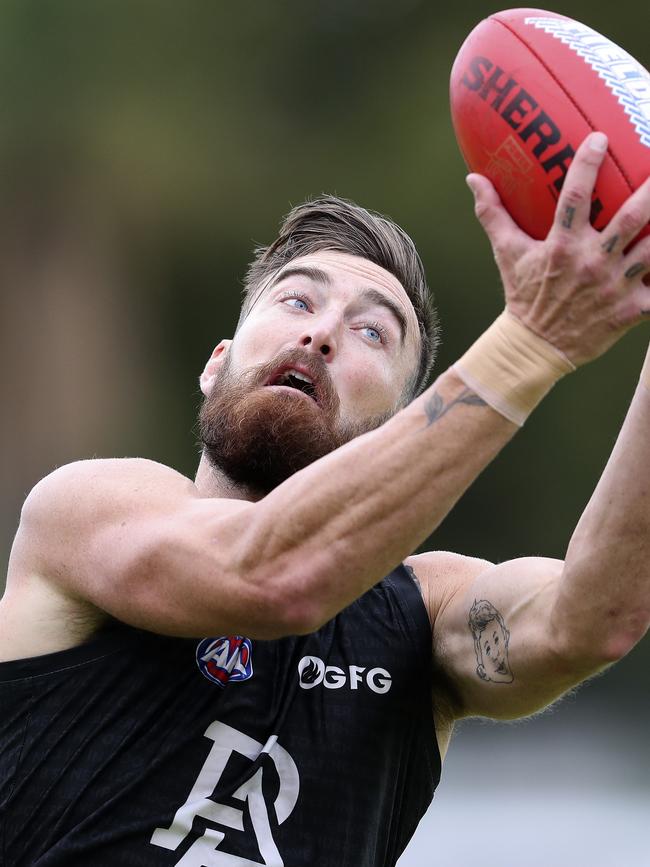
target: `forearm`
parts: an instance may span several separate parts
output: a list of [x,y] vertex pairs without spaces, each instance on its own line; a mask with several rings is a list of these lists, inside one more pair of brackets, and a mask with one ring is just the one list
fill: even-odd
[[[568,549],[563,577],[560,584],[554,619],[568,637],[587,653],[593,651],[604,656],[604,661],[615,660],[630,650],[646,631],[650,622],[650,462],[648,458],[648,438],[650,430],[650,390],[642,382],[638,386],[611,457],[590,501],[575,530]],[[650,366],[647,359],[645,369],[647,379]]]
[[368,589],[410,553],[438,526],[464,491],[514,434],[518,427],[481,401],[451,369],[442,375],[434,385],[382,427],[355,440],[292,477],[256,506],[238,545],[244,560],[240,567],[249,575],[286,584],[287,604],[304,602],[309,610],[298,613],[296,619],[315,625],[328,619]]

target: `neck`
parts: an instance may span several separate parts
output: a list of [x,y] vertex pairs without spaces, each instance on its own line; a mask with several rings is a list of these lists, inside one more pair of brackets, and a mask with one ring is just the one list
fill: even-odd
[[212,466],[204,453],[202,453],[195,479],[195,484],[201,496],[205,498],[220,498],[246,500],[253,502],[260,500],[264,494],[257,491],[236,485],[223,473],[218,469]]

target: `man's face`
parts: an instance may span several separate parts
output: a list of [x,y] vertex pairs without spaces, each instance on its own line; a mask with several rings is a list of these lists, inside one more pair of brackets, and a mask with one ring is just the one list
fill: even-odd
[[231,344],[218,346],[200,381],[206,398],[200,417],[201,433],[209,460],[234,481],[264,493],[301,468],[363,432],[378,426],[395,412],[403,400],[406,388],[418,365],[420,343],[418,325],[414,310],[400,282],[386,270],[360,257],[326,250],[290,261],[264,286]]

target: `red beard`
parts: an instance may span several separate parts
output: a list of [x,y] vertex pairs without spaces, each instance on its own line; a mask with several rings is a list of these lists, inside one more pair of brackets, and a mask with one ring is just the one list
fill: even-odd
[[[326,362],[318,355],[298,350],[291,350],[281,354],[270,362],[256,367],[239,376],[232,375],[228,359],[217,377],[211,392],[202,405],[199,417],[200,436],[207,458],[214,467],[224,473],[233,483],[259,495],[268,493],[296,472],[322,457],[356,436],[381,424],[387,416],[354,425],[340,425],[339,420],[339,399],[331,381]],[[271,376],[283,365],[295,365],[307,372],[317,385],[318,401],[264,385]]]

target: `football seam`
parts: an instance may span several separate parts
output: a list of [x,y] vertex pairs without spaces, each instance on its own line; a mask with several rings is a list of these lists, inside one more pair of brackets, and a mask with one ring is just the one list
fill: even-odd
[[[566,89],[554,72],[544,61],[535,48],[509,25],[498,18],[492,16],[489,18],[502,26],[509,32],[529,50],[555,82],[572,104],[577,111],[594,131],[596,127],[590,117],[578,104],[572,96]],[[634,187],[613,151],[608,149],[607,155],[610,158],[629,189],[630,193],[634,192]]]

